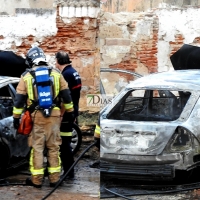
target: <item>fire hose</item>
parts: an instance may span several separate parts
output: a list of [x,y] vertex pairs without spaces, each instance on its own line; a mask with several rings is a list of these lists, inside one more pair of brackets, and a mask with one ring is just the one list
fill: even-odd
[[121,197],[128,200],[134,200],[136,199],[131,199],[125,196],[112,191],[113,190],[110,190],[106,188],[104,188],[105,190],[119,197]]
[[95,142],[88,146],[81,154],[76,160],[70,168],[64,175],[60,180],[55,186],[46,196],[41,199],[42,200],[44,200],[52,194],[58,187],[63,181],[67,176],[71,170],[71,169],[75,168],[74,167],[83,156],[85,153],[97,143],[97,141],[95,141]]
[[[89,145],[80,155],[73,164],[70,168],[64,175],[60,180],[55,186],[46,196],[41,199],[42,200],[44,200],[52,194],[58,187],[63,181],[67,176],[69,173],[74,167],[83,156],[85,153],[97,143],[97,141],[95,141],[95,142]],[[4,179],[0,179],[0,186],[4,186],[17,185],[28,186],[24,183],[10,183]]]
[[[67,176],[69,173],[79,161],[88,150],[94,146],[97,142],[96,140],[95,142],[91,144],[83,151],[70,168],[64,175],[52,190],[44,197],[40,200],[44,200],[52,194],[64,180]],[[149,191],[139,193],[135,194],[136,195],[148,195],[163,194],[174,193],[178,192],[191,190],[195,189],[199,189],[200,188],[200,182],[198,182],[199,185],[191,186],[193,187],[184,188],[180,188],[172,190],[166,191],[151,192]],[[116,196],[121,197],[125,199],[131,200],[135,200],[128,197],[129,196],[134,196],[133,194],[131,195],[126,196],[113,191],[105,187],[104,188],[107,192],[111,193]],[[18,185],[26,186],[26,184],[20,183],[10,183],[4,179],[0,179],[0,186]]]

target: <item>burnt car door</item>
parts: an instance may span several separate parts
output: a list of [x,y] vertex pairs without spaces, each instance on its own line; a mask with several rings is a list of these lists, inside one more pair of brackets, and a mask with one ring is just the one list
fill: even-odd
[[18,79],[10,81],[9,82],[9,78],[7,78],[8,80],[0,89],[0,149],[1,151],[0,156],[1,160],[0,169],[4,169],[8,167],[17,161],[18,162],[25,158],[28,154],[30,150],[28,146],[27,140],[27,136],[20,135],[16,133],[16,131],[13,127],[13,116],[12,118],[13,103],[16,92],[15,91],[16,86],[18,83]]

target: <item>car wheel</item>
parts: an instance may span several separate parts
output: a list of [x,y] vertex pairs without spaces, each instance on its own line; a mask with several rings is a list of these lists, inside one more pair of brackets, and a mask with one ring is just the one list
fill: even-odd
[[74,123],[73,125],[72,132],[71,146],[73,153],[73,155],[75,155],[79,149],[81,145],[82,141],[82,134],[80,129],[77,124]]

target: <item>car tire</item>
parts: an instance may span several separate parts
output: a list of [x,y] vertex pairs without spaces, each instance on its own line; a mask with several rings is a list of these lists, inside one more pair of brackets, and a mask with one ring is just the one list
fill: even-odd
[[79,127],[76,123],[73,123],[73,125],[72,129],[73,129],[72,133],[71,146],[73,154],[74,155],[77,153],[80,148],[82,141],[82,133]]

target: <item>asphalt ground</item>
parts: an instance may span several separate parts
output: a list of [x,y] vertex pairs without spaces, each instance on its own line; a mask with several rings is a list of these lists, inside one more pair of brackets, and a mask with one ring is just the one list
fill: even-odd
[[[99,199],[99,182],[100,178],[99,175],[100,173],[98,168],[91,168],[88,166],[99,158],[99,153],[97,147],[92,147],[79,161],[75,167],[75,179],[65,181],[46,199],[51,200],[56,200],[54,199],[61,200],[69,199],[78,200],[92,200]],[[9,174],[5,179],[7,186],[3,186],[3,181],[0,181],[0,200],[40,200],[46,196],[54,188],[50,188],[49,185],[48,177],[45,178],[42,188],[38,189],[30,186],[24,186],[26,178],[30,177],[30,173],[28,167],[28,165],[24,165],[15,170]],[[94,126],[90,127],[83,127],[82,143],[80,149],[75,156],[75,161],[79,156],[89,145],[93,143],[93,136]]]

